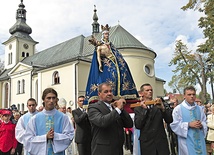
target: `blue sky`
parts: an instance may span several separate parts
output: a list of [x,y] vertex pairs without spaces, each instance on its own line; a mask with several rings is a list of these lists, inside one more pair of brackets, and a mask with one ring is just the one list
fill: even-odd
[[[91,28],[94,5],[96,5],[98,18],[99,18],[98,22],[103,25],[108,23],[111,27],[117,25],[118,23],[138,39],[146,46],[153,49],[157,53],[157,57],[155,60],[155,72],[156,76],[166,81],[165,87],[168,92],[172,90],[168,87],[168,83],[171,79],[172,75],[172,67],[167,66],[173,56],[175,40],[181,39],[186,43],[190,50],[195,50],[197,46],[204,41],[203,37],[202,30],[198,28],[198,19],[200,18],[201,14],[196,11],[191,10],[187,11],[182,11],[180,8],[188,2],[188,0],[154,0],[150,1],[146,0],[136,0],[132,1],[128,0],[78,0],[24,0],[23,2],[27,11],[27,19],[26,23],[31,27],[33,31],[31,35],[32,38],[40,43],[36,46],[37,52],[77,36],[82,35],[86,36],[91,35]],[[9,30],[16,21],[15,14],[19,4],[20,4],[20,0],[6,0],[1,2],[0,17],[1,24],[0,29],[0,42],[2,43],[10,37]],[[0,58],[4,60],[4,46],[0,44]]]

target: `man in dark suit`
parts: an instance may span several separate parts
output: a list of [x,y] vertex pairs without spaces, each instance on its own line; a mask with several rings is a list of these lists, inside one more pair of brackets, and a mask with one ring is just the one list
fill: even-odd
[[72,111],[72,114],[76,125],[75,140],[76,144],[77,142],[77,146],[79,154],[80,155],[91,155],[91,127],[90,123],[88,119],[88,114],[87,114],[85,109],[83,109],[83,106],[84,96],[79,96],[78,99],[78,108]]
[[140,141],[140,145],[141,155],[168,155],[170,154],[169,149],[167,138],[163,122],[163,120],[167,123],[172,123],[172,119],[171,110],[166,108],[165,107],[161,100],[160,104],[154,105],[149,105],[151,106],[146,105],[146,101],[151,101],[153,97],[153,90],[151,85],[149,84],[143,84],[140,89],[140,96],[142,96],[141,106],[134,109],[135,115],[134,121],[135,123],[135,127],[140,130],[140,135],[139,139]]
[[124,99],[120,99],[116,101],[112,104],[113,97],[111,84],[107,83],[103,83],[98,86],[98,92],[99,100],[97,103],[93,103],[89,105],[88,111],[89,119],[91,123],[92,127],[92,155],[123,155],[124,132],[124,128],[130,128],[133,126],[133,122],[129,114],[124,110],[123,109],[123,105],[124,105],[126,101]]

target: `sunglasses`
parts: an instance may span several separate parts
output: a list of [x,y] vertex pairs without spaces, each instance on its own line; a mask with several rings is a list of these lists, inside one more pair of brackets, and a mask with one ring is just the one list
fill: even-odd
[[29,107],[34,106],[36,105],[34,104],[30,105],[28,105]]

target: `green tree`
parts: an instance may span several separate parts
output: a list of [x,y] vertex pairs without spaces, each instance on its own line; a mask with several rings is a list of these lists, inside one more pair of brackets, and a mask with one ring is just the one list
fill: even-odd
[[195,54],[191,54],[191,51],[188,51],[187,47],[180,41],[176,42],[175,57],[171,60],[170,65],[177,65],[176,69],[174,71],[175,75],[173,76],[171,81],[169,82],[169,86],[181,92],[180,90],[184,88],[182,86],[199,84],[201,88],[200,96],[203,101],[207,101],[209,99],[209,95],[207,95],[206,83],[207,83],[209,77],[213,78],[214,74],[214,70],[213,69],[208,70],[208,69],[205,63],[209,61],[210,64],[214,64],[214,0],[189,0],[189,2],[184,6],[180,9],[186,10],[191,9],[197,10],[204,13],[204,17],[203,15],[199,20],[199,22],[198,26],[203,29],[203,34],[206,39],[205,43],[202,44],[198,46],[197,52]]
[[201,89],[202,98],[201,98],[203,102],[207,101],[208,100],[207,95],[207,89],[206,87],[208,70],[206,68],[206,62],[207,58],[205,54],[202,55],[198,52],[194,52],[196,53],[192,54],[192,51],[188,51],[187,45],[183,44],[181,40],[180,40],[176,42],[174,56],[168,65],[171,66],[173,65],[177,67],[173,70],[174,74],[171,81],[169,82],[169,86],[174,89],[178,90],[179,93],[182,94],[182,91],[186,86],[199,84]]
[[188,2],[187,5],[183,6],[182,8],[184,11],[190,9],[199,10],[197,11],[203,12],[205,16],[204,16],[199,19],[199,23],[198,26],[203,29],[203,33],[205,38],[206,38],[206,42],[203,44],[198,46],[198,51],[202,53],[209,53],[210,62],[214,64],[214,0],[189,0],[189,4]]

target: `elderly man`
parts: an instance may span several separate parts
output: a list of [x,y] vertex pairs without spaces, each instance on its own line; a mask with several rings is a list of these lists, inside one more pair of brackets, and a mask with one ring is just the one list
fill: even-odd
[[92,128],[92,144],[91,142],[92,155],[123,155],[124,133],[124,128],[129,128],[133,127],[133,122],[129,114],[124,110],[123,111],[123,107],[126,102],[123,98],[114,102],[111,100],[113,99],[112,88],[111,84],[107,83],[103,83],[99,85],[98,90],[99,101],[97,103],[91,104],[89,106],[88,111],[89,121],[91,122]]

